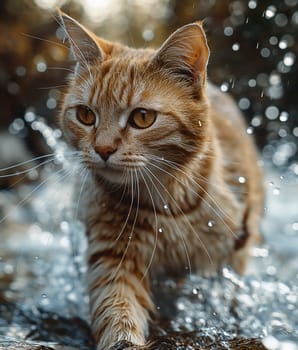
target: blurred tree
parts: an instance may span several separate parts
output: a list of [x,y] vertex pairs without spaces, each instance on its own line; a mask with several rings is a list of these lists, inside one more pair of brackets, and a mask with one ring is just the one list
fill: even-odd
[[65,11],[79,20],[104,37],[138,46],[159,45],[174,30],[181,25],[200,19],[205,19],[205,26],[211,50],[209,69],[209,77],[224,91],[232,93],[246,116],[249,126],[248,132],[255,134],[259,145],[265,148],[265,155],[272,159],[277,145],[286,144],[291,145],[287,154],[275,164],[282,165],[295,156],[297,138],[297,117],[298,109],[296,98],[298,87],[298,67],[297,62],[298,48],[295,44],[298,39],[298,0],[203,0],[187,0],[183,1],[165,0],[144,2],[135,0],[111,1],[108,8],[102,8],[98,18],[100,2],[94,1],[88,13],[88,4],[83,1],[65,0],[60,2],[4,0],[0,2],[0,31],[5,34],[0,36],[0,101],[2,108],[0,127],[6,128],[15,117],[22,117],[27,108],[32,107],[51,123],[55,121],[56,108],[59,98],[59,89],[54,87],[64,85],[64,77],[66,73],[68,53],[56,36],[58,26],[53,15],[41,7],[62,3]]

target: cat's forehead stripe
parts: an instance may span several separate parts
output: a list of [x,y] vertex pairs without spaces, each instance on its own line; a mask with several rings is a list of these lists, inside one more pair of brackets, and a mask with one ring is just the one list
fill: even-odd
[[91,104],[91,105],[96,106],[96,105],[98,101],[99,93],[100,89],[99,85],[95,84],[93,85],[95,85],[93,90],[92,90],[90,94],[89,100]]

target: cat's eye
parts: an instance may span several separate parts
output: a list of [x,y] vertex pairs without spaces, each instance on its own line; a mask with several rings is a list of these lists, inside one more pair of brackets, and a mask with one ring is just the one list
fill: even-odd
[[76,107],[76,117],[78,120],[80,122],[85,125],[89,126],[94,125],[96,121],[96,117],[94,113],[91,109],[86,106],[82,105],[80,105]]
[[136,108],[138,109],[133,110],[129,118],[129,122],[134,128],[143,129],[150,127],[155,121],[157,116],[157,112],[153,110],[149,110],[141,108]]

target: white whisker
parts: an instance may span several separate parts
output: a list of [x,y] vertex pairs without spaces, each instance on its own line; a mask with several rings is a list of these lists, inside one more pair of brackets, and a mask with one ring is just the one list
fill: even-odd
[[77,200],[77,203],[75,212],[75,216],[74,217],[76,221],[78,218],[79,208],[80,202],[82,195],[87,179],[90,174],[88,170],[88,169],[84,168],[82,176],[83,176],[83,180],[81,186]]
[[154,258],[155,252],[157,247],[158,231],[158,224],[156,210],[154,201],[149,187],[143,174],[142,173],[141,169],[139,169],[139,172],[144,182],[151,200],[153,208],[155,220],[155,236],[154,245],[150,259],[142,278],[141,281],[145,278],[150,268]]
[[[115,270],[114,275],[115,277],[118,273],[119,269],[120,269],[123,262],[124,261],[128,250],[131,242],[133,238],[135,226],[137,221],[139,207],[140,193],[139,183],[138,178],[135,173],[136,184],[137,194],[137,204],[136,211],[132,227],[130,233],[128,237],[128,241],[125,250],[122,255],[121,259],[116,270]],[[133,178],[133,173],[132,176]],[[132,183],[133,185],[133,180]],[[134,195],[133,193],[132,195]]]
[[0,168],[0,172],[10,170],[14,168],[22,166],[27,164],[38,160],[55,156],[55,153],[51,153],[51,154],[44,155],[33,158],[29,160],[18,163],[4,168]]
[[[219,211],[219,212],[213,207],[212,207],[204,197],[200,196],[197,192],[190,188],[188,188],[189,191],[193,193],[200,198],[203,202],[207,204],[208,206],[229,231],[234,237],[238,237],[236,235],[227,224],[223,219],[220,214],[220,213],[225,216],[234,224],[236,224],[235,223],[232,217],[222,209],[214,198],[197,182],[190,176],[186,173],[182,172],[191,181],[201,189],[211,201]],[[173,174],[151,162],[150,165],[165,173],[173,178],[182,185],[184,186],[183,182]],[[177,166],[176,170],[180,170]]]
[[[181,228],[179,227],[173,214],[170,211],[170,214],[176,227],[177,231],[177,232],[181,237],[183,244],[189,269],[189,271],[190,275],[192,271],[190,259],[187,248],[186,243],[184,237],[182,232],[181,234]],[[151,178],[150,174],[149,169],[145,168],[144,170],[151,182],[153,187],[155,188],[156,192],[159,196],[163,203],[163,205],[167,205],[166,204],[162,196],[159,191],[154,182]]]
[[151,176],[155,178],[155,179],[162,187],[168,195],[171,200],[178,210],[182,215],[184,217],[185,221],[194,234],[197,236],[205,252],[208,257],[211,264],[213,265],[213,261],[204,243],[198,234],[181,208],[176,202],[176,201],[174,198],[167,189],[162,183],[155,175],[151,170],[147,168],[147,170],[151,175]]
[[[134,198],[133,191],[134,193],[133,188],[133,181],[132,183],[132,190],[131,201],[129,211],[126,217],[126,219],[116,239],[115,238],[116,243],[120,238],[125,229],[127,224],[133,207]],[[132,175],[131,173],[131,177],[132,179]]]
[[[0,224],[6,220],[12,213],[15,210],[23,206],[32,196],[32,195],[45,185],[50,179],[51,177],[56,176],[56,175],[66,170],[63,169],[61,169],[59,170],[53,174],[51,174],[48,178],[43,181],[38,185],[27,195],[16,205],[0,220]],[[63,178],[67,177],[74,171],[72,170],[73,171],[68,171],[66,175],[61,178]]]

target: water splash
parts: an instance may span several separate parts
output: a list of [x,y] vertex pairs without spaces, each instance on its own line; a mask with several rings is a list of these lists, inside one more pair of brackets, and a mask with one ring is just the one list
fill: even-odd
[[[267,244],[254,249],[252,261],[247,276],[240,276],[226,267],[219,277],[190,276],[183,285],[173,279],[154,283],[154,289],[158,289],[157,306],[160,314],[169,318],[168,331],[181,332],[199,330],[202,336],[227,341],[239,336],[250,338],[260,337],[269,349],[297,349],[298,337],[298,256],[297,252],[298,240],[296,201],[298,197],[296,168],[291,165],[285,172],[280,173],[268,168],[267,183],[268,200],[263,228]],[[39,310],[55,313],[50,317],[80,317],[88,322],[88,299],[85,289],[84,274],[86,270],[84,259],[86,244],[83,224],[74,219],[74,207],[71,199],[72,181],[65,177],[48,175],[54,169],[45,167],[41,172],[41,181],[49,176],[51,177],[33,197],[24,206],[16,208],[14,214],[6,220],[2,232],[2,244],[0,250],[0,288],[0,299],[8,305],[23,305],[21,309],[30,310],[30,316],[42,317]],[[68,161],[68,148],[61,139],[61,133],[45,124],[43,119],[28,111],[25,116],[26,122],[30,122],[32,128],[40,132],[55,155],[55,166],[67,173],[74,166],[73,161]],[[32,332],[32,325],[25,324],[17,306],[12,312],[13,318],[9,325],[5,320],[6,311],[0,314],[0,333],[5,334],[6,338],[14,341],[30,337],[31,332],[40,333],[39,327]],[[31,186],[27,185],[16,192],[0,193],[1,209],[5,211],[10,209],[24,194],[31,190]],[[50,341],[53,330],[49,329],[43,333],[43,341]],[[79,347],[84,348],[86,338],[82,337]],[[272,150],[273,155],[282,152],[278,147]],[[245,183],[245,177],[239,177],[239,183]],[[211,227],[216,223],[211,220],[206,224]],[[159,233],[163,233],[163,228],[158,228]],[[175,305],[168,305],[170,300]],[[169,210],[166,204],[164,209]]]

